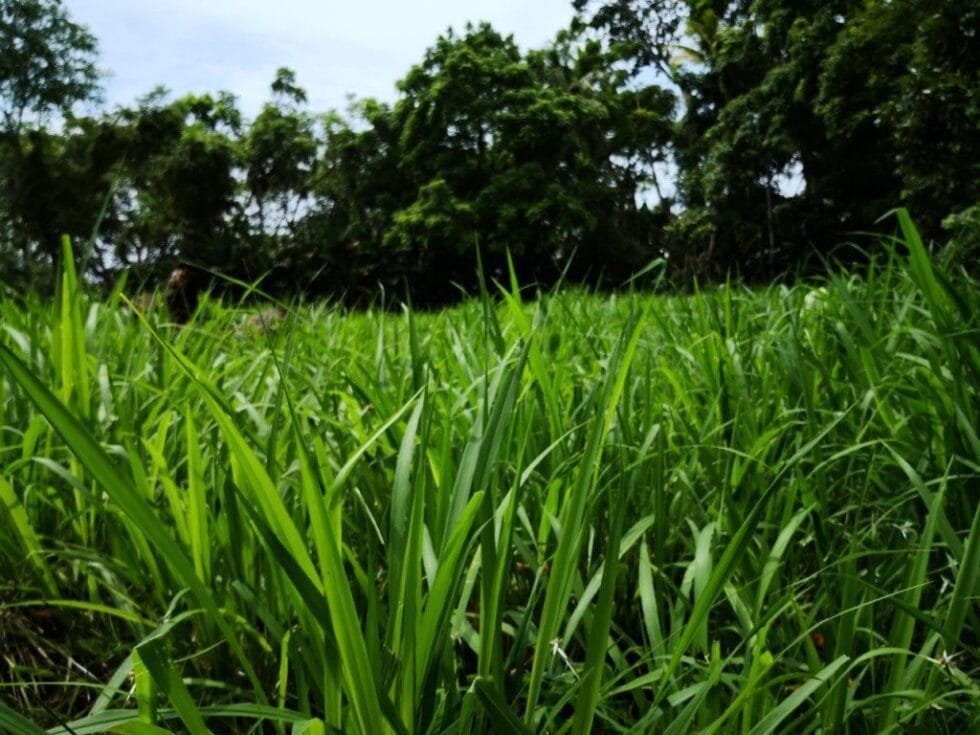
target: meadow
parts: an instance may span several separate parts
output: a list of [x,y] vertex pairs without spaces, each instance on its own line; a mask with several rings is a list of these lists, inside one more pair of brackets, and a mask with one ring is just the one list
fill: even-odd
[[967,272],[924,247],[907,215],[899,212],[900,237],[875,243],[871,265],[810,282],[750,289],[728,283],[677,296],[633,291],[604,296],[573,289],[529,296],[516,283],[486,284],[483,296],[437,313],[295,305],[273,333],[241,334],[241,310],[209,300],[181,330],[153,311],[137,316],[120,301],[90,299],[67,266],[57,301],[0,302],[0,730],[25,734],[206,732],[347,733],[964,733],[980,729],[980,437],[980,292]]

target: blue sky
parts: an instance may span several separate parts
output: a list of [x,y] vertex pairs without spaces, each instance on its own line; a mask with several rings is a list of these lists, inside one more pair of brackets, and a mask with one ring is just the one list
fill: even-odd
[[522,47],[541,47],[572,18],[571,0],[267,0],[64,0],[72,19],[88,26],[100,41],[100,66],[106,73],[104,101],[110,105],[129,104],[161,83],[177,94],[226,90],[238,95],[244,113],[254,115],[268,96],[268,87],[278,66],[289,66],[297,72],[299,84],[308,90],[311,110],[346,109],[348,94],[390,100],[395,96],[394,84],[449,25],[461,29],[466,21],[488,20],[501,32],[512,33]]

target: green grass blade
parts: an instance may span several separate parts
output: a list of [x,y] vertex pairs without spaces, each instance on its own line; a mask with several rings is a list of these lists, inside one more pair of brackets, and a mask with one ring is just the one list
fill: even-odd
[[826,684],[831,681],[839,669],[850,660],[848,656],[840,656],[821,670],[811,679],[802,685],[770,711],[752,728],[749,735],[767,735],[777,730],[784,720],[803,704],[805,700]]
[[36,725],[22,716],[0,701],[0,731],[14,735],[47,735],[46,731]]
[[618,555],[625,515],[625,504],[614,500],[611,489],[608,493],[609,515],[608,554],[605,562],[597,603],[593,612],[593,622],[589,631],[585,667],[575,708],[575,717],[571,732],[583,735],[592,732],[593,722],[599,701],[606,654],[611,643],[609,633],[612,620],[615,593],[620,566]]
[[590,490],[594,487],[601,453],[610,430],[641,333],[640,320],[634,317],[624,339],[609,358],[608,372],[583,458],[579,466],[576,482],[565,502],[561,518],[562,533],[556,550],[539,623],[528,691],[524,721],[528,725],[532,724],[546,665],[551,656],[552,641],[557,633],[561,617],[566,608],[582,532],[583,518]]
[[[28,518],[25,510],[13,487],[4,477],[0,475],[0,503],[14,531],[19,539],[25,553],[40,574],[46,591],[49,595],[56,596],[58,591],[57,584],[49,566],[45,561],[42,546]],[[4,514],[0,514],[1,520]]]
[[473,684],[473,688],[476,693],[477,698],[493,725],[493,732],[503,735],[531,735],[532,731],[520,720],[503,698],[499,691],[492,681],[481,677],[476,679]]
[[135,648],[135,658],[146,668],[160,692],[165,695],[174,708],[191,735],[208,735],[209,731],[185,684],[171,661],[163,638],[157,636],[142,643]]
[[191,563],[143,498],[119,472],[103,449],[85,428],[64,406],[31,372],[9,348],[0,343],[0,361],[12,378],[30,398],[65,442],[85,468],[165,559],[179,580],[191,590],[202,606],[208,610],[210,617],[220,629],[232,648],[261,701],[265,701],[261,685],[253,667],[231,627],[226,621],[206,586],[197,576]]
[[963,553],[943,627],[943,637],[946,645],[951,649],[958,646],[964,625],[971,606],[975,606],[980,578],[980,504],[978,504],[973,517],[973,521],[965,542]]
[[[906,585],[908,592],[903,596],[902,603],[909,609],[918,610],[924,585],[927,580],[928,565],[940,513],[945,497],[945,484],[935,495],[921,536],[918,550],[910,567]],[[909,649],[912,642],[916,618],[900,609],[896,616],[889,642],[891,646],[904,650]],[[903,653],[895,656],[884,692],[901,691],[907,656]],[[898,713],[896,707],[885,707],[880,728],[883,733],[894,725]]]

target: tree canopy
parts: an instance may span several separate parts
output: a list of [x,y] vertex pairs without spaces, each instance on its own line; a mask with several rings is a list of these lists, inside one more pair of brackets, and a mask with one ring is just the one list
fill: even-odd
[[92,98],[98,90],[98,75],[95,63],[97,52],[97,40],[86,28],[71,21],[59,0],[0,0],[0,117],[0,125],[5,132],[19,131],[27,116],[32,114],[42,116],[51,112],[69,113],[75,103]]
[[[686,253],[701,252],[708,268],[720,268],[733,261],[764,276],[794,265],[809,252],[818,252],[854,231],[870,229],[881,215],[901,204],[911,207],[925,232],[936,235],[944,216],[977,203],[980,138],[976,135],[980,97],[980,49],[975,38],[980,2],[840,1],[617,0],[602,2],[575,1],[585,23],[614,46],[627,48],[635,75],[654,70],[680,93],[684,109],[673,140],[684,212],[674,225],[672,241]],[[787,182],[800,191],[787,192]]]
[[979,50],[974,37],[980,1],[937,3],[785,0],[574,0],[575,19],[544,48],[528,50],[484,23],[442,34],[398,83],[394,101],[357,100],[346,113],[312,111],[293,70],[280,69],[271,81],[268,102],[248,120],[232,93],[174,96],[161,87],[130,105],[79,117],[76,103],[97,98],[96,41],[56,0],[0,1],[0,272],[7,283],[42,283],[57,259],[61,234],[81,240],[89,277],[108,285],[128,270],[132,283],[156,282],[182,260],[249,280],[264,276],[268,289],[366,301],[384,287],[425,303],[442,303],[476,287],[477,251],[489,274],[503,276],[510,254],[523,278],[545,284],[564,279],[615,286],[656,258],[665,258],[677,283],[722,277],[731,272],[764,280],[817,263],[841,240],[868,229],[893,206],[909,205],[926,234],[937,235],[945,218],[954,215],[961,238],[977,200]]

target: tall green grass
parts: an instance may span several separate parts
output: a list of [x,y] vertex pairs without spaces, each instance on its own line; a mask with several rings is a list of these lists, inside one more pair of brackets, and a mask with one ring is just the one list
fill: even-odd
[[900,239],[885,242],[866,274],[834,274],[819,284],[749,290],[730,285],[685,296],[548,294],[526,303],[514,277],[498,293],[436,314],[346,313],[332,307],[295,307],[283,328],[270,335],[236,336],[241,313],[208,301],[184,329],[86,297],[69,265],[56,303],[0,304],[0,569],[0,626],[5,672],[0,675],[0,728],[16,733],[179,732],[408,733],[967,732],[980,726],[977,592],[980,585],[980,351],[977,283],[931,256],[903,212]]

